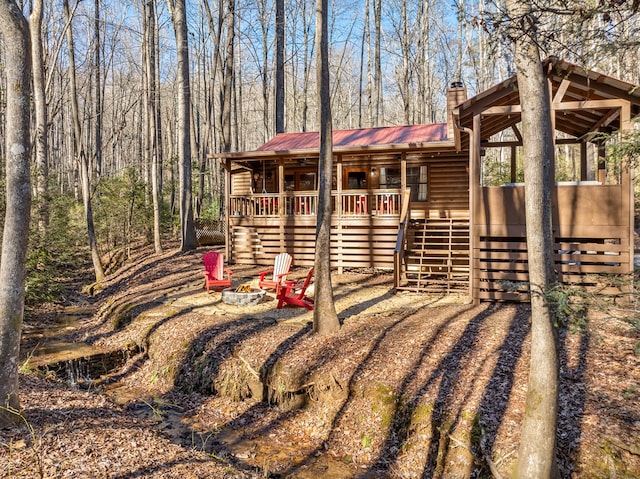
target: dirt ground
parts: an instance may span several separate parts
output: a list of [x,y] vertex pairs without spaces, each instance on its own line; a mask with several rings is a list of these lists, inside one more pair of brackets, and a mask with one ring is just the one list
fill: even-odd
[[[91,296],[70,289],[63,302],[26,312],[20,385],[23,412],[18,426],[0,431],[0,477],[148,478],[261,477],[286,478],[456,478],[509,477],[516,460],[529,365],[529,306],[485,303],[474,307],[464,297],[394,293],[391,273],[348,271],[333,275],[336,308],[343,327],[335,336],[317,337],[311,330],[312,313],[300,308],[277,309],[272,293],[255,306],[234,306],[223,303],[219,292],[207,295],[202,286],[202,248],[188,255],[172,251],[158,257],[146,252],[93,289]],[[563,478],[640,477],[640,336],[634,307],[628,311],[592,309],[587,321],[575,321],[560,330],[561,383],[558,434],[558,461]],[[45,366],[66,357],[74,347],[45,354],[44,345],[53,341],[90,345],[93,351],[121,351],[130,358],[124,366],[102,377],[71,386]],[[234,285],[255,281],[262,267],[234,265]],[[77,319],[61,325],[61,318],[75,311]],[[294,267],[295,276],[304,276],[307,269]],[[34,334],[44,326],[49,335]]]

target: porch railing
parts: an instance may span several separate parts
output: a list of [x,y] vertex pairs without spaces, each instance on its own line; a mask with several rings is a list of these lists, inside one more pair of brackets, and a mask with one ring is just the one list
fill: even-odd
[[[317,191],[311,192],[288,192],[281,195],[276,193],[266,193],[246,195],[231,195],[230,200],[230,215],[235,216],[267,217],[272,216],[316,216],[318,206],[318,196]],[[402,204],[400,190],[394,189],[378,189],[374,190],[345,190],[341,192],[332,191],[332,210],[333,214],[345,216],[399,216]]]

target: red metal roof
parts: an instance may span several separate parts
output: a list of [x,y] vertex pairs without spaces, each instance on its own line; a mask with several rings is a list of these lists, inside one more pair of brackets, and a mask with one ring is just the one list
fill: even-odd
[[[447,123],[440,124],[418,125],[339,130],[333,131],[333,147],[357,147],[404,144],[415,144],[447,141]],[[302,133],[281,133],[257,149],[257,151],[279,151],[311,149],[315,150],[319,149],[319,132],[304,132]]]

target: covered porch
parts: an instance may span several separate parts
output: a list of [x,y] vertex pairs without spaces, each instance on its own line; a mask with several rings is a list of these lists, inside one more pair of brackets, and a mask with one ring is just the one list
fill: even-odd
[[[339,270],[346,267],[361,268],[393,269],[400,223],[405,219],[422,220],[430,218],[468,218],[468,155],[464,152],[456,151],[452,124],[437,124],[335,131],[331,202],[332,220],[331,265]],[[269,264],[276,254],[286,251],[292,255],[294,264],[304,266],[313,265],[315,250],[315,232],[318,210],[318,133],[284,133],[254,151],[219,155],[225,160],[227,174],[226,193],[227,254],[232,263]]]
[[[228,197],[228,242],[229,256],[234,263],[270,264],[274,256],[283,251],[290,252],[297,266],[309,266],[313,264],[315,252],[315,237],[318,209],[317,158],[306,158],[304,162],[283,158],[262,162],[250,161],[243,164],[250,170],[237,169],[230,174],[231,191]],[[411,204],[412,179],[407,180],[405,171],[414,171],[391,155],[386,163],[382,158],[341,158],[335,162],[331,198],[332,223],[331,250],[331,265],[339,270],[345,267],[391,269],[401,210]],[[419,176],[420,167],[415,169]],[[414,194],[416,201],[420,197]]]
[[[545,63],[549,81],[555,142],[554,183],[551,187],[554,244],[553,253],[558,281],[604,292],[621,292],[618,288],[602,289],[606,275],[623,275],[634,271],[634,230],[633,167],[626,159],[609,154],[609,146],[623,140],[624,133],[632,128],[632,119],[640,115],[640,94],[636,86],[551,57]],[[529,294],[525,207],[525,187],[521,152],[520,107],[516,77],[514,77],[462,103],[455,112],[460,126],[470,137],[471,272],[470,295],[474,300],[528,300]]]

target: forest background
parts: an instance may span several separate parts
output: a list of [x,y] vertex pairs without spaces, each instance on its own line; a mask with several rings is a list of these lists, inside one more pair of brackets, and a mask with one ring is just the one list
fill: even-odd
[[[162,233],[179,235],[180,166],[179,161],[180,126],[176,99],[180,89],[176,42],[170,14],[172,2],[138,1],[120,3],[36,0],[21,5],[26,17],[31,17],[32,42],[35,29],[40,35],[46,128],[36,136],[34,114],[34,140],[44,136],[44,158],[33,145],[33,217],[28,264],[27,303],[55,297],[55,269],[74,264],[76,254],[93,244],[108,271],[118,266],[136,243],[154,241],[154,191],[158,191],[157,212]],[[329,31],[331,90],[333,123],[335,129],[440,122],[445,120],[445,91],[452,81],[462,81],[471,96],[514,74],[511,43],[500,31],[506,15],[501,1],[427,0],[359,0],[352,2],[330,2]],[[318,131],[314,39],[315,2],[304,0],[282,2],[284,43],[281,61],[276,52],[276,0],[189,0],[186,4],[188,35],[190,110],[189,138],[190,142],[189,174],[193,182],[194,218],[221,219],[222,168],[218,161],[207,156],[213,152],[251,150],[276,134],[276,96],[284,96],[284,131]],[[631,82],[640,78],[637,2],[616,1],[578,2],[556,1],[539,4],[542,51]],[[0,57],[0,137],[4,137],[6,98],[4,58]],[[83,163],[87,171],[88,199],[95,228],[87,243],[86,204],[83,211]],[[4,182],[5,142],[0,145],[0,179]],[[41,7],[41,28],[37,28],[33,13]],[[276,71],[283,72],[283,83],[278,88]]]

